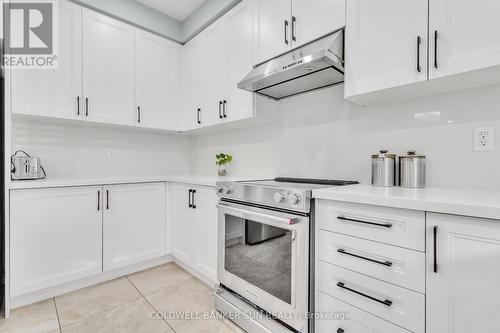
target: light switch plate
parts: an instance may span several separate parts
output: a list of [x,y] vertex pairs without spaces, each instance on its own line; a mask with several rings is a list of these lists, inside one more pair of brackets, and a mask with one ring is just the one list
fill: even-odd
[[473,133],[473,150],[477,152],[486,152],[495,150],[495,127],[481,127],[479,128],[474,128]]

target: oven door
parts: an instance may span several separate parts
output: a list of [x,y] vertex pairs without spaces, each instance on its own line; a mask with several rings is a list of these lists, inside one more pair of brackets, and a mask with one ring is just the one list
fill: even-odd
[[301,332],[306,332],[306,324],[305,315],[308,309],[308,257],[309,217],[226,202],[220,202],[218,206],[219,215],[218,226],[218,279],[220,283],[242,296],[250,302],[269,312],[288,325]]

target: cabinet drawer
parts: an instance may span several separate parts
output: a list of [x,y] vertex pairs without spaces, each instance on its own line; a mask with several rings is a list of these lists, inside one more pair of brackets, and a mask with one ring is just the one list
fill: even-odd
[[353,237],[327,231],[319,230],[318,239],[318,259],[342,267],[419,292],[425,293],[425,253],[407,249],[400,248],[389,245]]
[[316,320],[316,330],[320,333],[333,332],[386,333],[410,333],[410,332],[385,320],[381,319],[337,299],[320,292],[317,293],[318,301],[317,313],[334,313],[333,319],[328,318],[324,318]]
[[425,299],[424,295],[354,272],[323,262],[318,262],[318,290],[329,295],[368,312],[402,327],[417,333],[424,332],[425,324]]
[[327,230],[389,244],[421,251],[425,251],[425,212],[360,204],[323,200],[318,201],[317,221],[320,229]]

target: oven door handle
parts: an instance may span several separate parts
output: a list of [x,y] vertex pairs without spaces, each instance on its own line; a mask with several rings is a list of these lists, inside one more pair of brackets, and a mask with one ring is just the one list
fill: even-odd
[[292,225],[297,224],[302,219],[298,217],[280,217],[272,215],[255,212],[248,211],[243,209],[232,207],[225,205],[218,204],[215,206],[219,209],[233,212],[239,214],[239,216],[243,218],[250,219],[253,217],[257,217],[281,223],[284,223],[288,225]]

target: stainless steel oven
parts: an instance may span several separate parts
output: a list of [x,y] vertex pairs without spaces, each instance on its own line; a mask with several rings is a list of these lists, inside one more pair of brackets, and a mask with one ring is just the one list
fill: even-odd
[[216,188],[219,197],[218,208],[218,270],[217,275],[220,287],[215,294],[216,308],[248,332],[253,333],[268,333],[313,332],[313,321],[308,320],[308,314],[314,311],[313,270],[309,264],[314,262],[313,253],[314,235],[312,231],[314,222],[311,211],[313,189],[328,186],[352,184],[356,182],[279,178],[272,180],[240,182],[218,182]]
[[[222,202],[218,205],[219,211],[218,236],[220,241],[218,251],[218,279],[223,287],[240,295],[250,302],[278,318],[283,324],[301,332],[306,332],[307,324],[306,316],[308,309],[308,293],[309,217],[295,213],[275,211],[228,202]],[[272,231],[258,242],[248,242],[249,223],[256,229]]]

